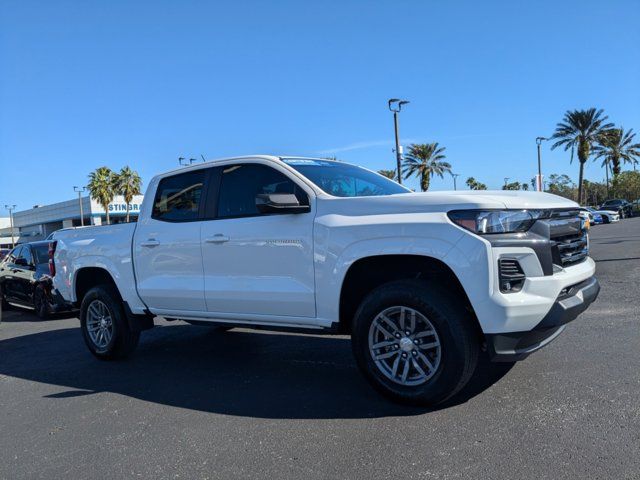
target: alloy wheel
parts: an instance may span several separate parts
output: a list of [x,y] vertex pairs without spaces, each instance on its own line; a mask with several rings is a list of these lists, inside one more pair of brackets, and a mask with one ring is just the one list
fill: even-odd
[[426,383],[437,371],[441,361],[442,351],[440,339],[435,328],[425,315],[412,308],[404,306],[394,306],[385,309],[376,316],[370,326],[368,338],[370,355],[378,369],[383,375],[394,382],[404,386],[416,386]]
[[109,344],[113,336],[113,321],[109,310],[105,303],[100,300],[96,299],[89,304],[86,315],[86,327],[89,337],[97,349],[105,349]]

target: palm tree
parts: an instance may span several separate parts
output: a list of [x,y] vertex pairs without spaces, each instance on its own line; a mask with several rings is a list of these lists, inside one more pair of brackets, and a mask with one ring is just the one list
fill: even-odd
[[379,174],[392,180],[395,180],[396,178],[396,170],[386,170],[382,169],[384,170],[378,170],[378,172]]
[[467,186],[468,186],[470,190],[485,190],[488,188],[485,184],[478,181],[473,177],[469,177],[465,182]]
[[106,213],[106,223],[110,225],[110,217],[108,207],[115,195],[116,189],[116,175],[111,169],[103,166],[96,169],[94,172],[90,173],[88,187],[91,197],[99,203],[104,209]]
[[578,202],[580,203],[582,199],[584,165],[589,157],[591,153],[592,146],[600,141],[609,129],[615,126],[611,123],[605,123],[608,118],[601,109],[591,108],[587,110],[575,110],[566,112],[562,122],[558,123],[555,131],[551,138],[557,141],[552,145],[551,149],[563,146],[565,151],[571,149],[573,159],[573,149],[577,148],[578,159],[580,164],[579,172],[578,193]]
[[134,195],[139,195],[141,192],[142,179],[136,171],[131,170],[129,166],[124,166],[116,176],[116,185],[117,193],[123,196],[127,207],[126,218],[126,222],[128,223],[130,219],[129,207]]
[[615,128],[608,131],[600,140],[598,145],[594,146],[593,151],[596,159],[603,159],[603,165],[611,165],[612,170],[614,177],[621,173],[621,162],[636,164],[640,158],[640,143],[633,143],[635,135],[632,129],[625,132],[623,128]]
[[443,160],[446,158],[444,153],[445,147],[439,147],[438,142],[427,144],[413,144],[408,147],[408,152],[404,161],[404,165],[403,174],[405,179],[413,175],[420,177],[420,185],[423,192],[428,190],[431,178],[436,174],[442,179],[445,173],[451,173],[451,165]]

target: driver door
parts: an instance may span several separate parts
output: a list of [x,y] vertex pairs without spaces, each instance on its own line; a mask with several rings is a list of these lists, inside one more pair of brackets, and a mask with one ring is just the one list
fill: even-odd
[[[225,314],[227,316],[244,315],[283,317],[316,317],[312,234],[313,230],[314,210],[311,194],[280,170],[259,163],[244,163],[218,167],[219,188],[210,190],[209,201],[215,212],[214,219],[203,222],[201,238],[204,273],[205,300],[208,312]],[[256,205],[256,195],[273,193],[295,194],[300,204],[310,205],[310,211],[303,213],[260,213]]]

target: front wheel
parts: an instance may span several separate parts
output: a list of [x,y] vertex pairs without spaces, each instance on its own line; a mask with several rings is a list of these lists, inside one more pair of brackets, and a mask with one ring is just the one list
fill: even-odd
[[355,315],[352,333],[352,347],[358,365],[373,387],[388,397],[401,403],[424,406],[433,406],[450,398],[464,387],[474,372],[479,352],[479,340],[468,312],[460,306],[461,302],[437,286],[423,281],[407,280],[388,283],[377,288],[365,298]]
[[80,314],[81,327],[85,343],[93,355],[102,360],[108,360],[124,358],[134,351],[139,341],[139,333],[130,330],[119,294],[115,288],[109,285],[100,285],[89,290],[83,299]]
[[2,286],[0,286],[0,309],[3,311],[9,310],[10,306],[10,305],[6,299]]

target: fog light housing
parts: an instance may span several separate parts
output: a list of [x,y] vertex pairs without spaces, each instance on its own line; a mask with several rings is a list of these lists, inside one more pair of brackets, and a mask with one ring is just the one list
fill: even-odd
[[503,293],[514,293],[518,292],[522,289],[526,277],[517,259],[509,258],[501,258],[498,262],[499,279],[500,291]]

